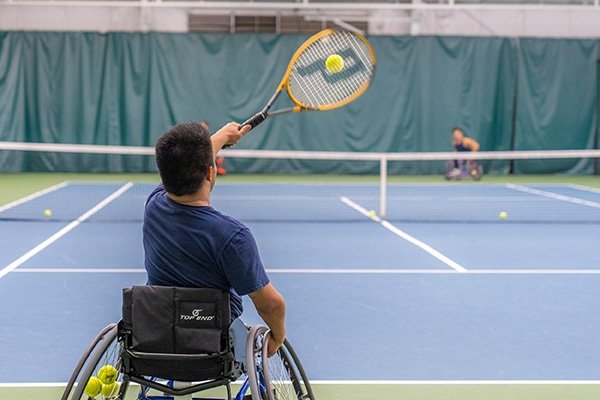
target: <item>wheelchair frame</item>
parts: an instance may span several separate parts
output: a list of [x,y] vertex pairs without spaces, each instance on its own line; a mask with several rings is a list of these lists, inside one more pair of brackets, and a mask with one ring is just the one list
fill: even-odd
[[[118,363],[115,363],[122,379],[117,393],[104,399],[124,399],[131,382],[141,385],[137,398],[141,400],[166,399],[173,397],[147,395],[149,389],[154,389],[171,396],[183,396],[218,387],[225,386],[227,391],[227,400],[273,400],[277,399],[273,385],[269,377],[269,368],[263,364],[267,357],[267,346],[270,334],[266,326],[256,325],[250,327],[246,344],[247,356],[246,371],[228,355],[229,351],[211,355],[149,353],[134,352],[127,346],[127,332],[114,323],[102,329],[92,341],[78,362],[61,398],[63,400],[89,399],[85,392],[85,387],[88,381],[94,374],[104,356],[115,344],[118,348]],[[224,368],[224,378],[205,381],[181,388],[175,388],[172,381],[163,383],[154,378],[139,376],[130,373],[127,364],[128,357],[147,359],[181,361],[221,357]],[[297,399],[316,400],[305,372],[291,344],[286,340],[278,353],[288,369]],[[230,384],[238,379],[245,371],[247,376],[236,395],[232,397]],[[250,390],[251,396],[247,395]]]

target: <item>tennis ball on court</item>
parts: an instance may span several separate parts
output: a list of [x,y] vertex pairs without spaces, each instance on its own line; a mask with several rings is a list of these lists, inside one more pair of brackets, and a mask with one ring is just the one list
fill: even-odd
[[102,392],[101,390],[102,395],[106,398],[110,398],[116,396],[118,392],[119,388],[119,383],[115,382],[111,384],[106,385],[102,385]]
[[103,388],[102,382],[96,377],[91,377],[88,381],[85,387],[85,392],[89,397],[93,398],[100,394]]
[[332,73],[338,73],[342,71],[344,67],[344,62],[343,58],[339,55],[338,54],[334,54],[329,56],[326,60],[325,64],[328,71]]
[[370,217],[372,217],[376,216],[376,211],[374,210],[370,210],[368,213]]
[[507,212],[503,211],[501,213],[500,211],[499,217],[502,219],[506,219],[507,217]]
[[111,365],[106,364],[108,365],[105,365],[99,370],[97,375],[102,384],[109,385],[116,381],[118,375],[118,371]]
[[47,217],[51,217],[53,214],[51,209],[45,209],[43,213],[44,216]]

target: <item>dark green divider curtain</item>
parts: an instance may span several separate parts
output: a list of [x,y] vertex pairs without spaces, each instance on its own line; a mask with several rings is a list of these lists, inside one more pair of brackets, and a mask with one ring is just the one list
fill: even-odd
[[[516,136],[515,149],[520,150],[530,150],[547,149],[552,150],[593,148],[597,130],[598,86],[598,42],[594,40],[553,40],[525,39],[520,41],[519,62],[518,106],[516,116]],[[515,162],[515,171],[526,173],[589,172],[591,167],[589,160],[550,160],[532,161]]]
[[[513,135],[513,119],[516,115],[516,149],[590,148],[596,131],[596,69],[598,60],[595,41],[528,39],[520,42],[503,38],[417,37],[371,37],[378,60],[377,73],[372,86],[359,100],[344,108],[328,112],[281,116],[268,121],[243,140],[237,148],[297,150],[365,151],[450,151],[450,129],[458,125],[482,144],[482,150],[509,150]],[[0,140],[152,146],[157,137],[176,122],[207,119],[214,130],[229,120],[241,121],[260,109],[272,93],[297,46],[307,37],[298,35],[121,33],[0,32]],[[96,156],[61,156],[53,154],[0,153],[0,171],[143,171],[156,169],[152,159],[140,157]],[[302,172],[377,173],[377,163],[296,161],[290,162],[240,160],[229,159],[228,166],[231,170],[253,172]],[[442,173],[442,163],[391,163],[391,173]],[[516,163],[518,172],[580,171],[588,165]],[[486,164],[486,169],[504,173],[509,166],[504,162]]]

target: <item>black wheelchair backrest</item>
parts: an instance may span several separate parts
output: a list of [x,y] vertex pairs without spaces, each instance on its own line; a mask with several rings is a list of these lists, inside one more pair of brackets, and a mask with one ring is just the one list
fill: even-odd
[[233,358],[229,335],[230,315],[229,293],[218,289],[188,288],[153,286],[135,286],[123,290],[123,312],[119,335],[124,344],[122,354],[124,363],[123,370],[135,382],[148,384],[144,376],[186,381],[199,381],[212,380],[219,384],[224,384],[232,378]]
[[229,293],[217,289],[152,286],[135,286],[123,290],[123,327],[131,332],[132,350],[143,352],[183,354],[214,354],[224,351],[230,323],[230,312]]

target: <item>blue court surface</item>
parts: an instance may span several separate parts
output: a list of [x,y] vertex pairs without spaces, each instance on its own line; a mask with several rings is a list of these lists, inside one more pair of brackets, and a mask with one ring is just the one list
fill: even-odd
[[[247,185],[226,183],[215,188],[213,206],[241,219],[252,229],[273,283],[288,301],[288,334],[311,378],[316,381],[497,380],[595,380],[600,370],[600,295],[600,192],[572,185],[390,185],[385,218],[369,211],[378,209],[378,187],[370,185]],[[121,288],[145,283],[141,237],[141,222],[144,200],[154,186],[146,184],[69,184],[0,211],[0,383],[66,383],[81,353],[99,329],[120,318]],[[245,316],[248,323],[259,321],[248,301]],[[53,210],[52,217],[38,218],[46,207]],[[499,219],[499,211],[506,211],[508,218]]]

